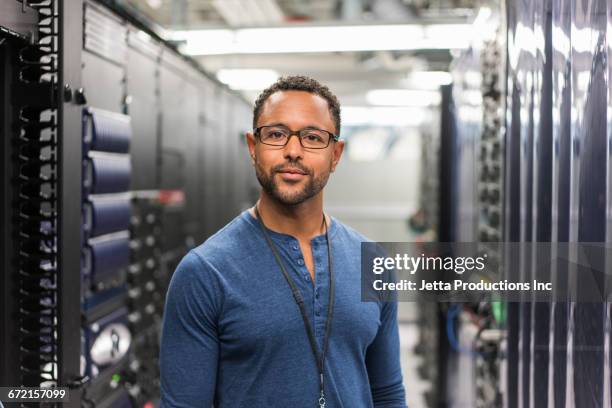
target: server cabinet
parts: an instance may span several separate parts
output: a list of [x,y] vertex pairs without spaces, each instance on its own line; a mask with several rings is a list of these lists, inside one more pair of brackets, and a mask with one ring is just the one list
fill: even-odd
[[84,92],[87,104],[98,108],[120,113],[124,113],[124,105],[126,92],[125,87],[125,74],[127,58],[127,46],[126,42],[127,28],[121,20],[108,11],[92,2],[86,2],[84,10],[84,28],[82,64],[82,77]]
[[185,184],[185,158],[186,140],[194,135],[194,128],[189,120],[193,117],[187,114],[189,109],[192,109],[192,93],[187,80],[183,77],[181,60],[171,52],[164,52],[160,64],[160,100],[162,113],[161,118],[161,143],[160,147],[161,161],[161,189],[183,189]]
[[203,174],[199,172],[199,163],[201,159],[198,155],[199,150],[198,148],[201,143],[202,134],[200,133],[199,98],[201,74],[189,65],[185,70],[187,74],[186,78],[189,84],[189,90],[186,96],[187,103],[191,106],[187,110],[185,119],[188,119],[190,124],[190,134],[186,141],[185,152],[185,167],[186,175],[185,180],[186,210],[187,222],[185,226],[188,241],[188,245],[192,246],[201,243],[205,237],[200,235],[201,227],[204,222],[203,215],[203,206],[207,205],[199,200],[199,194],[200,186],[203,182]]
[[142,30],[130,28],[128,33],[127,44],[128,42],[126,79],[127,93],[125,102],[126,108],[126,113],[130,116],[133,130],[132,147],[132,165],[134,172],[132,179],[132,190],[157,190],[160,182],[159,166],[161,133],[160,129],[161,115],[159,93],[159,66],[158,61],[161,51],[160,46],[147,34]]
[[[508,3],[509,23],[510,27],[508,57],[510,65],[508,75],[512,77],[512,88],[515,93],[513,100],[517,105],[509,108],[512,113],[511,118],[513,131],[508,142],[512,162],[509,177],[516,186],[508,186],[515,191],[517,195],[508,194],[507,209],[518,218],[507,219],[509,227],[517,224],[514,239],[521,242],[531,242],[533,238],[533,155],[534,125],[534,75],[536,51],[534,42],[528,39],[534,37],[535,2],[524,1],[516,3]],[[515,306],[511,306],[509,312],[509,323],[516,324],[517,334],[513,340],[517,342],[517,364],[509,360],[509,382],[516,382],[517,405],[526,407],[530,405],[531,381],[530,375],[532,327],[532,304],[526,299]],[[529,280],[532,262],[531,251],[521,251],[519,260],[508,259],[508,271],[520,271],[520,278]]]
[[[571,129],[570,125],[571,117],[571,2],[567,0],[553,1],[552,8],[553,12],[552,47],[552,135],[553,151],[552,155],[551,240],[554,244],[567,242],[569,238],[569,198]],[[568,309],[568,303],[560,299],[551,304],[551,324],[552,348],[549,355],[549,368],[550,406],[561,408],[566,407],[566,388]],[[567,293],[567,271],[552,263],[551,270],[555,271],[551,278],[555,288],[561,293]],[[552,244],[552,259],[557,257],[557,246]]]
[[226,136],[226,128],[228,124],[224,121],[227,117],[228,107],[228,103],[225,91],[219,88],[215,88],[212,97],[212,103],[216,106],[211,110],[210,117],[210,136],[209,155],[214,155],[214,157],[209,156],[209,163],[211,167],[208,174],[210,178],[208,183],[211,189],[208,202],[214,215],[210,220],[210,231],[211,233],[220,229],[225,223],[227,212],[225,202],[229,187],[228,170],[224,163],[228,163],[228,140]]
[[199,187],[201,203],[206,203],[201,210],[204,217],[204,221],[202,227],[203,237],[207,237],[211,235],[215,232],[216,222],[216,192],[219,184],[218,177],[218,171],[222,164],[219,158],[217,150],[217,140],[219,136],[216,129],[216,123],[218,120],[218,112],[219,106],[215,98],[215,84],[207,78],[203,78],[200,84],[199,101],[200,112],[199,115],[200,120],[199,157],[200,157],[198,170],[202,177]]
[[167,233],[164,242],[164,250],[175,250],[185,244],[185,227],[190,221],[187,214],[186,206],[194,205],[186,190],[188,171],[188,152],[189,140],[197,137],[197,94],[194,86],[190,83],[185,71],[186,66],[180,57],[169,51],[164,50],[160,62],[160,103],[161,109],[160,172],[160,189],[165,190],[172,190],[181,191],[184,196],[182,201],[165,207],[164,214],[164,229]]
[[[607,5],[605,1],[575,0],[572,9],[572,113],[572,128],[570,218],[570,240],[578,242],[604,242],[606,238],[606,197],[607,95],[607,50],[606,46],[607,14]],[[573,395],[568,396],[578,405],[587,401],[594,406],[602,406],[604,393],[604,331],[605,305],[598,303],[572,303],[570,311],[570,346],[568,371],[571,375]],[[579,269],[576,281],[571,283],[580,292],[586,279],[581,279]],[[603,289],[604,282],[596,282]]]
[[[505,212],[504,221],[506,226],[504,236],[506,242],[520,242],[521,238],[521,209],[520,205],[522,191],[520,182],[522,170],[521,161],[521,122],[522,100],[521,96],[522,84],[517,73],[518,60],[522,56],[518,41],[520,37],[517,29],[519,20],[518,9],[507,2],[508,51],[507,78],[506,138],[504,187],[505,193]],[[521,333],[520,329],[521,313],[522,308],[519,302],[510,302],[508,306],[507,327],[507,372],[505,406],[510,407],[517,407],[521,398],[519,391],[519,363],[521,356],[519,345]],[[506,274],[516,274],[519,270],[518,258],[506,257],[504,267]]]
[[[42,385],[71,386],[79,381],[79,354],[70,352],[79,349],[79,318],[70,312],[79,304],[79,254],[70,247],[80,241],[80,224],[66,215],[78,213],[79,201],[70,199],[79,196],[80,160],[67,161],[68,157],[80,157],[80,109],[75,102],[73,89],[80,89],[80,71],[74,68],[73,62],[80,59],[80,49],[65,49],[67,38],[81,38],[81,26],[71,22],[81,20],[81,3],[77,1],[46,1],[32,4],[4,1],[0,7],[0,84],[2,103],[0,118],[2,129],[2,182],[3,194],[2,215],[2,263],[3,267],[1,291],[3,320],[0,334],[2,350],[1,383],[8,386],[20,385],[37,387]],[[74,400],[65,406],[78,406],[79,394],[78,388],[71,393]]]
[[[0,83],[0,150],[2,202],[0,208],[2,219],[0,257],[3,272],[0,279],[0,314],[12,317],[0,319],[0,384],[9,385],[21,382],[36,384],[41,373],[40,360],[35,357],[30,367],[23,367],[20,349],[22,340],[21,325],[29,323],[33,332],[37,330],[46,331],[49,337],[58,328],[48,322],[40,327],[35,326],[36,313],[28,307],[21,316],[21,300],[15,295],[24,289],[35,303],[36,297],[31,291],[36,289],[38,276],[53,282],[57,280],[57,255],[52,243],[56,236],[57,220],[48,213],[57,207],[57,200],[43,200],[46,207],[45,227],[41,232],[42,222],[29,221],[29,213],[36,217],[38,202],[28,209],[20,190],[27,187],[28,182],[32,184],[24,193],[28,196],[37,195],[39,188],[35,183],[37,168],[31,165],[24,182],[20,182],[20,167],[27,164],[28,160],[39,155],[43,149],[47,150],[46,156],[57,151],[57,138],[50,132],[56,129],[58,123],[46,121],[47,126],[40,122],[45,103],[50,108],[57,108],[51,99],[52,89],[48,89],[48,96],[39,107],[32,106],[25,117],[20,111],[30,102],[27,97],[19,98],[22,94],[32,90],[28,85],[42,87],[48,85],[40,79],[42,73],[34,67],[26,82],[20,79],[20,74],[27,69],[27,65],[19,63],[21,54],[30,52],[32,60],[36,59],[37,48],[30,46],[27,38],[28,32],[38,32],[38,10],[28,7],[23,15],[19,16],[21,4],[2,3],[0,18]],[[36,248],[44,241],[47,254],[40,254],[47,270],[33,266],[28,279],[26,259],[21,261],[17,255],[25,247]],[[38,312],[42,315],[57,316],[59,306],[53,301],[49,306]],[[55,344],[48,337],[39,343],[35,341],[25,349],[35,354],[44,343]],[[22,160],[15,160],[17,153],[24,145],[29,146],[27,154]],[[41,125],[41,131],[34,129],[25,134],[26,125]],[[40,356],[52,361],[56,355]],[[31,368],[31,374],[26,378],[25,368]],[[55,165],[47,170],[56,172],[56,163],[48,163]],[[55,294],[51,286],[51,293],[47,293],[46,299]],[[55,183],[50,183],[48,187],[56,188]],[[14,238],[22,234],[21,238]]]
[[457,241],[462,242],[477,242],[477,222],[478,216],[476,182],[478,174],[477,150],[482,131],[482,111],[480,89],[482,78],[479,65],[480,55],[478,49],[471,49],[466,55],[452,67],[455,72],[471,73],[456,79],[452,97],[456,101],[457,129],[456,153],[457,157],[456,163],[457,181],[462,188],[458,190],[457,203],[458,223],[455,227]]
[[[607,124],[608,89],[607,76],[607,37],[608,5],[602,1],[575,1],[553,0],[550,4],[528,1],[521,4],[508,3],[509,47],[509,65],[507,181],[507,239],[525,242],[606,242],[606,209],[609,204],[609,152]],[[609,382],[609,364],[603,356],[609,348],[609,327],[606,303],[582,302],[568,303],[559,298],[548,311],[545,305],[524,303],[509,309],[509,339],[519,339],[519,363],[517,368],[509,359],[508,384],[508,406],[559,406],[576,405],[603,406],[607,403],[604,388]],[[561,270],[553,263],[550,278],[562,293],[566,287],[581,294],[587,281],[602,289],[606,286],[602,278],[591,279],[583,274],[580,266],[571,266],[572,270]],[[549,278],[529,265],[543,257],[557,257],[557,247],[553,245],[551,254],[542,253],[533,259],[523,256],[519,265],[508,264],[529,273],[531,277]],[[517,379],[517,401],[513,398],[514,380]],[[546,379],[534,374],[547,373]],[[567,275],[575,277],[573,281],[567,281]],[[514,227],[519,219],[519,228]]]
[[202,241],[239,209],[239,192],[224,184],[245,180],[241,166],[228,170],[239,158],[238,139],[225,137],[237,132],[238,125],[225,123],[247,109],[248,104],[210,77],[113,4],[75,0],[47,0],[35,3],[6,0],[0,6],[0,115],[3,199],[1,209],[3,239],[0,254],[4,272],[1,278],[0,381],[2,385],[40,386],[46,385],[70,386],[70,402],[64,406],[140,406],[154,401],[159,395],[157,364],[159,327],[168,280],[188,246]]
[[[218,152],[221,159],[221,163],[227,163],[232,161],[232,147],[234,141],[230,138],[232,113],[232,102],[231,97],[227,91],[223,89],[219,89],[217,96],[217,100],[220,105],[219,116],[217,123],[218,141]],[[216,202],[217,206],[218,222],[217,229],[223,226],[232,216],[232,208],[223,203],[230,202],[232,187],[231,185],[232,181],[233,166],[225,166],[221,164],[218,169],[218,174],[220,179],[220,183]]]
[[259,185],[255,176],[255,169],[252,167],[246,141],[246,133],[251,131],[252,123],[252,111],[242,100],[237,100],[235,111],[236,116],[235,125],[233,136],[236,140],[236,145],[237,149],[236,154],[237,171],[235,185],[235,200],[236,206],[235,211],[238,212],[253,205],[257,199]]
[[[538,242],[551,242],[551,211],[552,129],[552,1],[537,2],[535,6],[533,33],[537,37],[545,40],[536,42],[534,68],[534,85],[533,148],[532,167],[533,187],[531,208],[533,228],[531,240],[533,241],[532,264],[529,269],[531,278],[540,281],[549,282],[551,278],[551,270],[537,266],[548,263],[551,254],[546,248],[538,248]],[[534,406],[548,406],[549,390],[549,372],[550,304],[538,301],[531,304],[531,336],[530,351],[531,359],[529,367],[531,373],[530,384],[530,403]]]

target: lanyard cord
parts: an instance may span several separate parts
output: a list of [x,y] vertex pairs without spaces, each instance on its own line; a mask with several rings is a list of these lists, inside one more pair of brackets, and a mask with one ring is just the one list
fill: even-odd
[[323,345],[323,352],[319,354],[314,333],[306,312],[304,305],[304,301],[299,290],[289,275],[281,259],[276,246],[271,239],[267,231],[256,204],[255,209],[256,215],[263,232],[263,234],[285,278],[291,289],[294,298],[300,310],[308,336],[311,348],[316,360],[320,378],[320,396],[318,401],[320,408],[325,406],[323,377],[325,356],[327,351],[333,313],[334,293],[334,281],[331,244],[329,238],[327,225],[325,215],[323,215],[323,223],[325,227],[325,234],[327,243],[328,255],[328,265],[330,284],[329,301],[327,319],[325,329],[325,335]]

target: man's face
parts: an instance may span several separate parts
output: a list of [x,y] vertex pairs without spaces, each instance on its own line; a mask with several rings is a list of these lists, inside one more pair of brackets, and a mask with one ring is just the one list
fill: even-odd
[[[319,194],[327,182],[330,174],[335,168],[342,153],[344,141],[332,142],[324,149],[310,149],[302,147],[297,136],[291,138],[285,146],[270,146],[256,141],[253,133],[247,133],[247,141],[258,180],[266,193],[285,205],[297,205]],[[302,91],[283,91],[272,94],[263,106],[256,126],[275,125],[283,125],[293,131],[309,127],[326,130],[335,134],[337,131],[326,100],[317,95]]]

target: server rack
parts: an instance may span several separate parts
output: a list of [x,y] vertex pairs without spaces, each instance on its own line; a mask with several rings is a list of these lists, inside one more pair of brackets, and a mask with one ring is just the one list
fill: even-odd
[[[233,165],[246,157],[245,147],[237,135],[249,128],[250,105],[216,81],[114,3],[73,0],[44,0],[35,4],[9,0],[0,5],[1,98],[3,219],[1,262],[4,267],[1,312],[4,317],[0,333],[1,357],[0,385],[23,386],[55,385],[71,387],[70,402],[63,406],[142,406],[159,398],[158,347],[165,292],[172,272],[187,250],[203,241],[252,199],[253,181],[249,165]],[[245,186],[233,191],[232,185]]]
[[[49,0],[35,3],[3,2],[0,35],[3,47],[2,56],[3,73],[2,84],[4,102],[2,111],[4,168],[2,181],[6,198],[2,209],[4,222],[2,262],[4,266],[3,302],[4,328],[2,332],[3,360],[2,383],[34,386],[46,384],[74,387],[79,380],[79,343],[79,315],[70,312],[79,308],[79,251],[74,249],[80,241],[80,226],[77,219],[66,215],[78,213],[80,201],[69,194],[77,192],[80,181],[80,125],[79,102],[80,77],[73,62],[80,59],[80,50],[66,48],[67,37],[80,37],[80,26],[70,23],[75,20],[80,21],[80,3]],[[76,389],[73,394],[78,402],[80,392]]]
[[[551,217],[552,215],[551,241],[555,243],[564,243],[569,241],[569,201],[571,125],[571,61],[568,48],[560,46],[567,43],[571,36],[571,13],[569,1],[561,1],[553,8],[552,61],[553,97],[552,101],[554,113],[552,134],[553,140]],[[553,346],[549,358],[549,374],[552,399],[551,404],[556,407],[566,407],[566,378],[567,356],[566,349],[568,337],[568,312],[569,306],[567,302],[557,301],[551,305],[551,334],[553,341]],[[568,284],[566,271],[560,271],[557,275],[552,277],[555,287],[561,292],[566,293]]]
[[[508,144],[506,189],[509,193],[506,203],[507,239],[525,242],[551,241],[555,243],[574,242],[609,242],[609,179],[609,135],[607,107],[610,103],[606,73],[609,69],[607,59],[608,6],[602,1],[575,1],[554,0],[546,2],[526,2],[520,6],[508,1],[509,55],[507,127],[510,131],[507,137]],[[509,338],[521,338],[517,365],[510,354],[508,377],[510,390],[517,389],[518,401],[508,392],[508,406],[538,406],[544,404],[557,407],[569,405],[609,406],[609,365],[609,306],[605,303],[566,302],[560,299],[549,308],[535,304],[510,305],[509,314]],[[557,288],[574,288],[579,293],[582,289],[581,269],[576,269],[576,281],[567,281],[568,271],[559,270],[553,263],[552,270],[540,271],[545,273],[556,272],[550,277]],[[603,289],[606,283],[602,280],[595,283]],[[552,245],[553,254],[561,246]],[[542,377],[533,373],[546,373]],[[542,40],[530,42],[529,38]],[[588,29],[589,36],[582,35]]]

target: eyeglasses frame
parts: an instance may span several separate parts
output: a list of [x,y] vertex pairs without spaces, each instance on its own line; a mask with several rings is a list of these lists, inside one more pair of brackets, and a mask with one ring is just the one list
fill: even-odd
[[[304,149],[309,149],[318,150],[328,148],[332,140],[337,142],[340,136],[326,130],[312,127],[303,128],[296,131],[293,131],[287,127],[283,125],[263,125],[252,130],[256,138],[263,144],[268,145],[266,146],[285,147],[289,142],[291,137],[296,135],[300,144]],[[270,144],[262,141],[260,134],[261,129],[268,127],[282,127],[286,128],[290,132],[284,145]],[[302,140],[299,136],[300,131],[301,132],[305,130],[314,130],[321,131],[327,133],[330,137],[326,146],[322,147],[307,147],[303,145]]]

